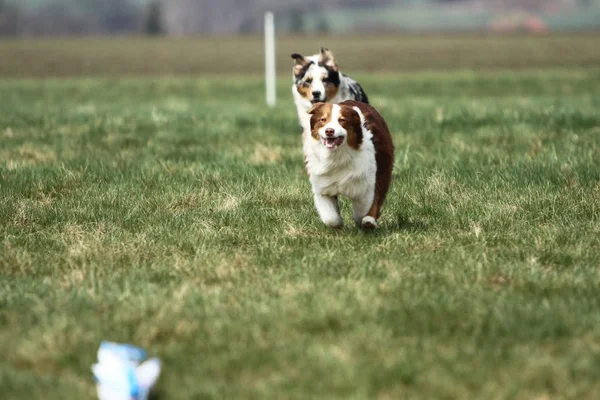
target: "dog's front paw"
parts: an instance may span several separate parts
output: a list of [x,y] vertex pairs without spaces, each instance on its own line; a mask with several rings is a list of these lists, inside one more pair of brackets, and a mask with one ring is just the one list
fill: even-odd
[[376,229],[377,227],[377,222],[374,217],[369,216],[365,216],[362,220],[361,226],[363,230],[367,231],[371,231]]
[[328,226],[334,229],[341,229],[343,226],[343,221],[341,217],[336,217],[338,218],[331,218],[323,219],[323,223]]

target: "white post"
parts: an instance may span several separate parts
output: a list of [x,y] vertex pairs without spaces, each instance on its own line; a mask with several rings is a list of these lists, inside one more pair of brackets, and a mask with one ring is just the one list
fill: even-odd
[[268,11],[265,15],[264,27],[265,31],[265,52],[266,84],[266,101],[268,106],[271,107],[275,106],[276,102],[276,79],[275,56],[275,35],[274,14]]

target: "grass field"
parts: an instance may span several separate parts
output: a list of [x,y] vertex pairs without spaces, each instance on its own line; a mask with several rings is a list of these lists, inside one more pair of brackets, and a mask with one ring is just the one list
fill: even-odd
[[[290,78],[291,53],[315,54],[322,45],[330,48],[339,59],[342,72],[395,73],[410,71],[461,69],[480,70],[528,69],[535,68],[575,68],[600,66],[600,33],[592,32],[576,34],[557,34],[537,36],[508,35],[498,36],[479,34],[416,36],[377,35],[329,36],[281,36],[277,38],[277,70],[282,77]],[[175,75],[201,76],[262,75],[264,71],[263,41],[261,37],[201,38],[169,38],[159,39],[137,38],[117,38],[110,40],[93,38],[64,40],[32,39],[0,40],[0,77],[48,77],[101,76],[105,77]]]
[[0,80],[0,361],[0,390],[3,399],[83,399],[95,397],[90,370],[99,341],[106,339],[139,344],[164,361],[164,373],[158,385],[158,399],[262,398],[594,399],[600,389],[600,68],[471,72],[463,70],[397,74],[354,73],[391,127],[396,145],[395,179],[377,232],[365,235],[353,226],[348,201],[342,204],[346,227],[338,233],[323,227],[313,207],[309,183],[304,173],[298,128],[287,76],[279,81],[279,104],[273,111],[263,108],[263,82],[251,76],[207,77],[155,77]]

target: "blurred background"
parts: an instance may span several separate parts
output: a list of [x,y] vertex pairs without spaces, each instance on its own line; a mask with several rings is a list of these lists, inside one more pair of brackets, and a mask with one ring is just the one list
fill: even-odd
[[587,67],[600,65],[600,53],[597,34],[600,30],[600,0],[0,0],[0,76],[70,76],[180,74],[263,74],[264,68],[262,32],[264,13],[269,10],[275,13],[277,37],[277,72],[289,76],[291,66],[290,53],[314,54],[322,45],[332,49],[340,61],[342,70],[349,73],[394,72],[401,70],[445,69]]
[[147,34],[152,35],[226,35],[256,33],[261,31],[263,12],[270,10],[276,13],[279,32],[291,33],[389,32],[434,32],[445,31],[540,32],[593,29],[600,26],[600,0],[0,0],[0,34],[7,36]]

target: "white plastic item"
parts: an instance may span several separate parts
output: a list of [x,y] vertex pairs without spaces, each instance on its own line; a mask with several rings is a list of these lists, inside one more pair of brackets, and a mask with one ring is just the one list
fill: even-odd
[[161,365],[160,360],[156,358],[146,359],[146,352],[142,349],[132,345],[109,342],[102,342],[98,350],[98,362],[91,367],[96,381],[99,400],[146,400],[152,388],[160,375]]

